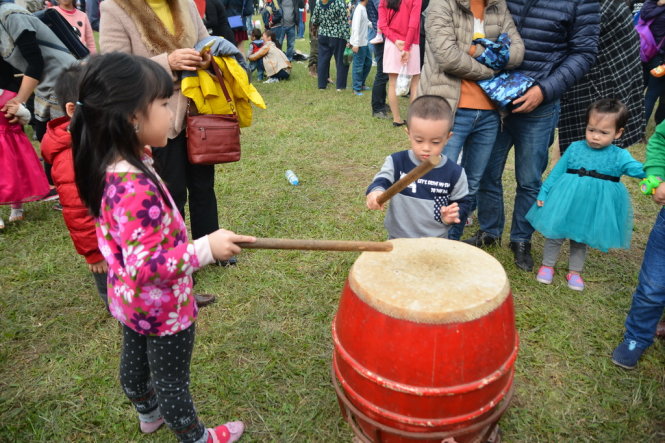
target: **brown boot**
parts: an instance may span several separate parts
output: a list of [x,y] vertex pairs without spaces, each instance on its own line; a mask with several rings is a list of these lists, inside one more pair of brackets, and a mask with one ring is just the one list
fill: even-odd
[[658,323],[656,331],[656,337],[660,339],[665,339],[665,320],[663,320]]
[[210,304],[214,302],[216,298],[214,295],[208,294],[194,294],[195,299],[198,307],[201,308]]
[[317,73],[317,65],[310,65],[309,68],[309,75],[312,77],[317,78],[318,74]]

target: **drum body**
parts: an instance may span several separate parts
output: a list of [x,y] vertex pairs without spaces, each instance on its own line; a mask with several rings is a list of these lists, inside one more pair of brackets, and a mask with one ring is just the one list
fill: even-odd
[[394,249],[391,253],[363,253],[353,266],[341,297],[338,312],[333,322],[333,378],[343,414],[361,441],[394,442],[486,442],[511,397],[518,338],[515,328],[513,304],[505,272],[496,260],[482,251],[463,243],[439,239],[401,239],[393,241]]

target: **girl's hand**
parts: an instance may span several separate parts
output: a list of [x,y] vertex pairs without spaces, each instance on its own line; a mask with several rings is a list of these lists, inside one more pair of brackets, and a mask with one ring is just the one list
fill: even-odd
[[545,202],[541,200],[537,200],[537,202],[536,202],[538,207],[543,207],[544,203]]
[[101,261],[95,263],[89,264],[88,265],[89,270],[94,273],[99,274],[100,274],[104,273],[108,271],[108,266],[106,261],[105,260],[101,260]]
[[238,254],[242,249],[235,243],[248,242],[255,242],[256,238],[252,236],[238,235],[231,231],[223,229],[220,229],[207,235],[213,257],[217,260],[227,260],[234,255]]
[[401,54],[401,63],[404,65],[408,63],[408,61],[410,53],[409,51],[402,51]]
[[174,51],[168,55],[168,62],[172,71],[195,71],[203,61],[203,59],[199,52],[191,48],[182,48]]
[[366,204],[369,209],[374,210],[383,210],[385,206],[385,204],[381,205],[377,202],[377,198],[382,194],[385,192],[383,191],[372,191],[367,195],[366,200]]
[[0,112],[2,112],[10,124],[18,123],[18,118],[16,114],[21,105],[16,96],[5,103],[5,105],[0,108]]
[[405,50],[404,49],[404,46],[405,42],[401,40],[396,40],[395,42],[395,46],[401,51]]
[[665,182],[663,182],[656,188],[655,192],[652,197],[654,201],[660,205],[665,205]]
[[462,221],[459,217],[459,207],[458,203],[453,203],[447,206],[441,207],[440,212],[441,218],[443,222],[449,225],[459,223]]

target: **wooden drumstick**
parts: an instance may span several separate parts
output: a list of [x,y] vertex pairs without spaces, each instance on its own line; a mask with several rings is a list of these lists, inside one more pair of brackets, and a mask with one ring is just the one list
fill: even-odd
[[377,204],[382,205],[395,195],[404,189],[412,183],[423,176],[437,165],[438,165],[442,157],[438,156],[433,156],[424,161],[419,165],[392,185],[383,193],[377,197]]
[[294,239],[266,238],[256,238],[256,242],[241,242],[236,244],[242,248],[259,249],[283,249],[306,250],[346,251],[374,251],[387,252],[393,250],[393,245],[388,242],[356,241],[316,240]]

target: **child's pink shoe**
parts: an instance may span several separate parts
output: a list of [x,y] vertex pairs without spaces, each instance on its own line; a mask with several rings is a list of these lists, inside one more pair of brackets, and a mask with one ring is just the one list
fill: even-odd
[[551,284],[553,279],[554,271],[553,267],[546,266],[542,265],[544,266],[541,266],[537,274],[537,281],[541,283],[547,284]]
[[150,434],[155,432],[164,424],[164,420],[161,416],[160,418],[152,422],[147,422],[139,421],[140,427],[140,431],[144,434]]
[[244,425],[242,421],[236,421],[230,422],[215,428],[208,428],[208,443],[230,443],[239,440],[244,431]]
[[585,285],[581,277],[578,273],[574,273],[572,272],[567,274],[566,278],[568,282],[568,287],[573,290],[580,291],[584,290]]

